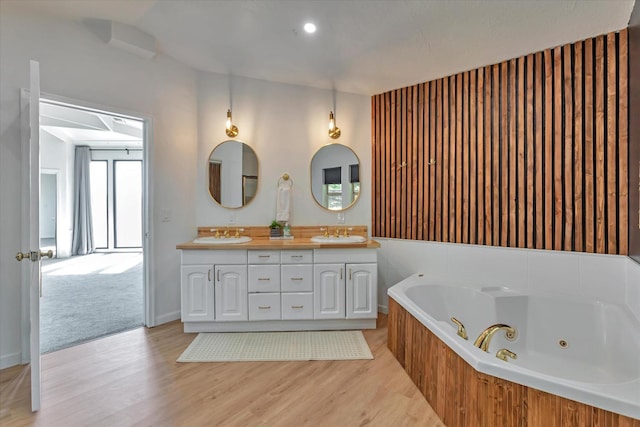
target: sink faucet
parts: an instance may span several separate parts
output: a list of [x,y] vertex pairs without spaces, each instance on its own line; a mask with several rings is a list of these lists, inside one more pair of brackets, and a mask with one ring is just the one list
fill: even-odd
[[228,225],[224,232],[224,238],[228,238],[229,236],[229,228]]
[[324,231],[323,236],[323,237],[328,238],[329,236],[329,230],[328,226],[323,228],[321,226],[320,231]]
[[488,353],[489,345],[493,337],[498,331],[503,330],[505,331],[505,337],[509,340],[514,340],[516,336],[516,330],[508,325],[504,324],[495,324],[490,326],[483,331],[474,342],[474,346],[475,346]]
[[336,238],[340,237],[340,231],[339,227],[336,227],[336,229],[334,235]]

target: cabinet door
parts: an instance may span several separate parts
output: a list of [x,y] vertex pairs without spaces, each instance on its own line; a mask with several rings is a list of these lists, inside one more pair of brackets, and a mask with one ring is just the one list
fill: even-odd
[[244,321],[248,320],[247,295],[247,266],[231,265],[233,266],[215,266],[215,321]]
[[377,264],[346,264],[347,277],[346,288],[346,318],[377,318]]
[[314,269],[314,319],[341,319],[345,318],[345,291],[344,264],[315,264]]
[[190,265],[181,267],[181,318],[183,322],[204,321],[214,321],[214,294],[212,278],[212,266],[204,265]]

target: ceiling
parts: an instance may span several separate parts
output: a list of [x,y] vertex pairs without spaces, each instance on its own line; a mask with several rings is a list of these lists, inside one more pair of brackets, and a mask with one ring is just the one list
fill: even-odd
[[76,145],[85,145],[95,149],[141,149],[143,139],[143,122],[128,118],[118,117],[99,112],[69,107],[62,105],[45,102],[40,102],[40,129],[63,141]]
[[[77,21],[94,18],[111,20],[132,25],[155,37],[158,50],[198,70],[370,95],[426,81],[627,27],[635,0],[223,0],[20,0],[19,5]],[[314,35],[306,34],[301,27],[308,21],[315,23],[318,29]]]

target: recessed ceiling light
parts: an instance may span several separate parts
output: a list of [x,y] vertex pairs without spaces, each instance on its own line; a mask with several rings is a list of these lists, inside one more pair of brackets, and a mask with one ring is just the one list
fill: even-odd
[[310,34],[314,33],[316,31],[316,27],[313,23],[309,22],[308,22],[304,24],[304,31]]

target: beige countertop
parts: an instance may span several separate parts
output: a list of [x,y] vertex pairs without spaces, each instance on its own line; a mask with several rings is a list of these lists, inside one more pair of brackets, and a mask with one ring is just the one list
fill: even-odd
[[289,240],[271,240],[267,238],[257,238],[245,243],[229,244],[220,243],[216,244],[198,244],[191,241],[179,244],[175,248],[185,250],[244,250],[248,249],[253,250],[284,250],[307,249],[315,249],[358,248],[375,249],[381,247],[378,242],[370,239],[364,242],[358,243],[318,243],[314,242],[309,238],[296,238]]

